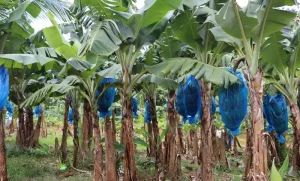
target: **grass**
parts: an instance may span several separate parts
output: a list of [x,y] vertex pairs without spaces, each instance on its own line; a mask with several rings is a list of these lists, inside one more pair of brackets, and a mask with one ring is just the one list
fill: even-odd
[[[15,135],[6,138],[6,140],[8,175],[10,181],[54,181],[58,180],[71,181],[85,181],[92,180],[92,174],[83,174],[76,171],[71,168],[63,172],[58,169],[60,168],[58,159],[54,153],[54,144],[55,137],[59,137],[59,142],[61,142],[61,133],[56,128],[52,129],[48,130],[48,134],[47,138],[40,138],[40,143],[41,147],[37,149],[27,149],[29,150],[19,149],[15,144]],[[72,155],[73,143],[71,137],[68,137],[68,144],[69,158],[71,161]],[[87,164],[82,163],[80,169],[86,169]],[[91,164],[92,163],[92,159],[89,160]],[[92,167],[89,167],[89,168],[91,172]]]
[[154,158],[152,158],[144,157],[147,155],[143,155],[141,156],[140,154],[136,154],[136,162],[138,175],[138,179],[141,180],[146,180],[151,178],[155,178],[156,175],[155,170],[155,162]]
[[32,158],[36,156],[25,155],[21,155],[21,156],[14,157],[10,157],[7,161],[8,169],[8,174],[9,180],[32,180],[30,179],[38,180],[42,180],[42,178],[46,176],[50,177],[56,174],[56,168],[55,170],[56,165],[55,163],[51,163],[50,158],[48,157],[40,159],[34,159]]
[[54,175],[56,171],[57,164],[54,163],[55,159],[51,153],[47,151],[46,152],[43,148],[35,150],[27,150],[19,149],[15,144],[11,142],[7,142],[6,144],[7,152],[7,156],[8,174],[9,180],[33,180],[31,179],[37,180],[42,177]]

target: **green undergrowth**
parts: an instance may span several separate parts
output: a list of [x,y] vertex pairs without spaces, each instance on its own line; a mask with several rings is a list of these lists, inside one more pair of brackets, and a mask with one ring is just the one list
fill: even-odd
[[[48,134],[47,138],[40,138],[40,147],[36,149],[21,149],[16,146],[15,141],[15,135],[6,138],[6,152],[7,158],[8,176],[10,181],[55,181],[59,180],[74,181],[85,181],[92,180],[92,159],[87,158],[84,162],[79,163],[79,169],[88,171],[87,173],[83,173],[76,171],[70,167],[64,171],[59,171],[60,167],[58,159],[54,152],[54,145],[55,137],[59,137],[59,141],[61,144],[61,134],[56,134],[55,130],[48,130]],[[72,154],[73,145],[72,138],[68,136],[68,148],[69,158],[70,162],[66,165],[71,165],[72,158],[73,152]]]

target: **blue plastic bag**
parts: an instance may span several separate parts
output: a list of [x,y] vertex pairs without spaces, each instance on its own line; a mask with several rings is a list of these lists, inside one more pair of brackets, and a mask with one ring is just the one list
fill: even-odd
[[[100,117],[104,118],[107,116],[111,116],[111,112],[109,109],[113,102],[115,97],[115,91],[116,91],[114,87],[109,87],[111,88],[106,89],[100,98],[98,102],[98,110],[100,113]],[[96,97],[98,97],[100,95],[104,88],[104,85],[110,83],[114,83],[115,81],[115,79],[113,78],[103,78],[99,85],[98,89],[96,93]]]
[[5,106],[7,111],[8,111],[9,115],[8,113],[8,116],[11,117],[13,116],[14,108],[12,103],[8,101]]
[[35,115],[35,117],[39,117],[37,116],[42,113],[42,108],[39,104],[38,106],[35,106],[34,111],[33,111]]
[[196,81],[194,76],[191,75],[187,80],[184,87],[184,104],[186,109],[187,119],[188,117],[189,124],[195,124],[197,121],[196,114],[199,113],[199,110],[202,109],[201,94],[200,96],[201,89],[197,79]]
[[213,97],[211,97],[211,105],[210,114],[213,115],[215,114],[216,110],[216,105],[215,98]]
[[150,106],[148,100],[146,100],[145,103],[145,111],[144,120],[148,125],[151,121],[151,119]]
[[134,118],[138,118],[138,113],[137,115],[138,107],[138,102],[136,98],[132,98],[131,100],[132,106],[133,116]]
[[2,110],[5,105],[6,104],[9,93],[9,75],[7,70],[4,66],[4,63],[0,68],[0,86],[1,84],[0,89],[0,110]]
[[219,88],[219,108],[223,123],[225,124],[226,128],[228,128],[233,135],[239,134],[239,128],[241,123],[244,119],[247,113],[248,99],[248,89],[246,81],[244,77],[241,72],[233,72],[232,68],[229,68],[228,71],[238,77],[239,81],[231,85],[227,88],[222,88],[224,87]]
[[269,133],[272,132],[273,128],[273,126],[271,125],[273,125],[272,121],[270,117],[269,107],[271,106],[269,104],[271,97],[268,93],[264,96],[263,103],[263,114],[265,118],[266,119],[268,124],[267,128],[266,128]]
[[272,126],[276,133],[276,138],[277,136],[278,140],[280,143],[284,143],[285,141],[284,137],[282,136],[287,130],[288,132],[288,114],[286,102],[284,96],[280,93],[279,93],[274,96],[272,96],[269,102],[269,108],[270,118],[272,121]]
[[70,124],[71,124],[72,126],[73,122],[74,117],[73,112],[71,107],[69,107],[68,117],[69,123]]
[[[177,111],[182,117],[182,122],[185,123],[186,123],[187,119],[186,109],[184,103],[184,86],[185,85],[181,84],[178,89],[177,91],[176,98],[176,107]],[[167,103],[168,105],[168,100]]]

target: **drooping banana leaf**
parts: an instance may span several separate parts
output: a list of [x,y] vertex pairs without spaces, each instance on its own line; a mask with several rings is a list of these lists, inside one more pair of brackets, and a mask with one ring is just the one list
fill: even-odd
[[227,86],[238,81],[238,78],[227,71],[226,69],[212,66],[208,64],[203,63],[193,59],[187,58],[171,58],[166,61],[153,66],[145,66],[146,69],[150,72],[157,76],[159,76],[163,77],[169,74],[178,74],[178,76],[183,78],[184,76],[193,75],[197,79],[203,78],[211,82],[220,86],[229,87]]

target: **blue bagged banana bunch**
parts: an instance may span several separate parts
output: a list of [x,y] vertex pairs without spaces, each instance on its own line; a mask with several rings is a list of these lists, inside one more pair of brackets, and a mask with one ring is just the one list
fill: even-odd
[[[182,122],[185,123],[186,123],[187,119],[186,109],[184,103],[184,86],[185,85],[181,84],[178,89],[177,91],[176,98],[176,107],[177,111],[182,117]],[[168,105],[168,102],[167,103]]]
[[34,111],[33,111],[35,115],[35,117],[39,117],[37,116],[42,113],[42,108],[39,104],[38,106],[35,106]]
[[11,117],[13,116],[14,108],[12,103],[8,101],[5,105],[5,107],[8,113],[9,113],[8,116]]
[[276,138],[277,136],[278,140],[280,143],[284,143],[285,141],[284,137],[282,136],[287,130],[288,132],[288,114],[286,102],[284,96],[280,93],[279,93],[274,96],[272,96],[269,102],[269,108],[270,118],[272,121],[272,126],[276,133]]
[[74,117],[73,112],[71,107],[69,107],[68,118],[70,126],[71,124],[72,126],[73,122]]
[[238,77],[239,81],[231,85],[227,88],[219,88],[219,108],[223,123],[225,124],[226,128],[228,128],[233,135],[239,134],[239,128],[241,123],[244,119],[247,113],[248,97],[248,89],[246,81],[244,77],[241,72],[234,72],[231,67],[230,69],[229,67],[228,71]]
[[132,98],[131,100],[132,106],[133,116],[134,118],[138,118],[138,113],[137,115],[138,107],[138,102],[136,98]]
[[148,125],[151,121],[151,119],[150,106],[148,100],[146,100],[145,103],[145,111],[144,120]]
[[273,125],[272,121],[270,117],[270,112],[269,110],[270,106],[269,104],[271,97],[268,93],[264,96],[263,103],[263,114],[265,118],[266,119],[268,124],[267,129],[268,132],[272,132],[273,128],[273,126],[271,125]]
[[[100,98],[98,102],[98,110],[100,113],[100,117],[104,118],[111,115],[111,111],[109,111],[109,109],[113,102],[115,97],[115,91],[116,91],[114,87],[111,87],[106,89]],[[98,97],[100,95],[104,88],[105,84],[110,83],[114,83],[115,81],[115,79],[113,78],[103,78],[99,85],[98,89],[96,93],[96,97]]]
[[202,109],[201,94],[200,96],[201,89],[197,79],[196,81],[194,76],[191,75],[187,80],[184,87],[184,103],[187,116],[189,124],[195,124],[197,121],[196,114]]
[[0,91],[0,110],[2,110],[5,105],[6,104],[9,93],[9,75],[7,70],[4,66],[4,63],[0,68],[0,86],[1,84]]

